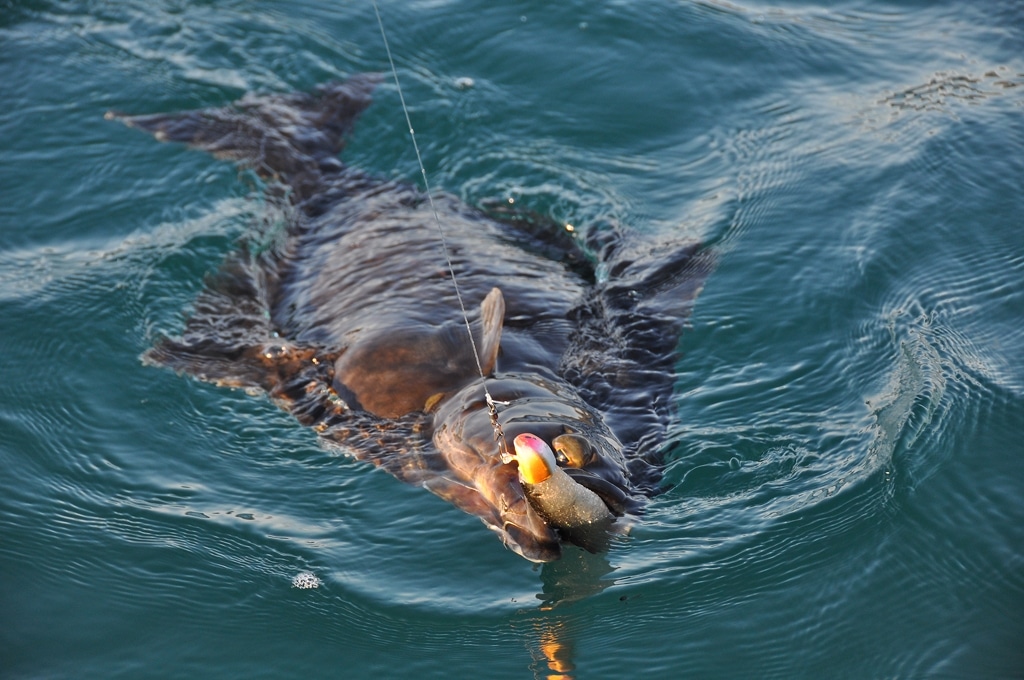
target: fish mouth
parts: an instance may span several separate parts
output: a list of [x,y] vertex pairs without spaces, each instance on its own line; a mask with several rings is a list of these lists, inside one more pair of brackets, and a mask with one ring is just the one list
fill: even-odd
[[458,435],[459,427],[446,427],[435,431],[434,442],[443,460],[444,471],[423,483],[428,489],[465,511],[479,517],[487,527],[494,531],[508,548],[530,561],[547,562],[561,558],[561,546],[558,534],[533,508],[519,479],[517,464],[503,462],[495,440],[465,439]]
[[[520,480],[516,463],[508,461],[498,443],[482,382],[477,381],[446,400],[434,414],[433,440],[440,457],[434,476],[423,485],[465,511],[477,516],[498,535],[508,548],[530,561],[545,562],[556,560],[561,556],[561,544],[567,539],[535,510]],[[587,487],[586,479],[596,480],[599,486],[615,489],[609,497],[632,498],[621,446],[600,417],[588,407],[569,386],[532,375],[509,375],[486,380],[487,391],[494,400],[504,403],[498,407],[498,422],[504,436],[504,451],[511,451],[515,436],[529,432],[549,442],[568,432],[585,437],[596,453],[593,466],[573,473]],[[622,502],[616,507],[606,499],[614,514],[622,514]]]

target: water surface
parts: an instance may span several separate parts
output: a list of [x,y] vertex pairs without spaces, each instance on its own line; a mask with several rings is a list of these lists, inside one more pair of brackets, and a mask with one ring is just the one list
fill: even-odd
[[[425,676],[544,677],[562,670],[575,677],[1021,677],[1024,666],[1024,247],[1024,13],[1018,3],[585,3],[384,2],[380,5],[432,184],[471,202],[504,199],[581,228],[613,220],[642,236],[683,233],[701,237],[721,254],[679,346],[677,420],[666,444],[666,488],[631,535],[602,557],[577,553],[541,569],[504,550],[474,518],[328,448],[269,402],[142,366],[137,358],[159,334],[175,332],[203,280],[246,234],[273,217],[253,178],[207,156],[154,141],[102,118],[108,108],[143,113],[226,104],[248,91],[287,91],[388,66],[371,4],[38,1],[0,3],[0,91],[6,104],[0,116],[0,341],[5,375],[0,393],[0,676],[17,678]],[[384,177],[416,182],[418,173],[394,87],[384,87],[356,130],[344,161]],[[322,580],[315,590],[292,587],[304,571]]]

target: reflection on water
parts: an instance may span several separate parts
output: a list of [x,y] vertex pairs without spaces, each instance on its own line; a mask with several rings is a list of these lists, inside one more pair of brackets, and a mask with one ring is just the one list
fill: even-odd
[[[531,667],[536,678],[545,678],[549,680],[562,680],[574,677],[572,673],[576,667],[573,662],[574,646],[568,630],[568,626],[564,621],[554,623],[546,623],[539,632],[538,641],[538,646],[540,654],[534,657],[534,662]],[[545,670],[541,664],[547,665]]]
[[539,606],[517,610],[509,622],[517,638],[521,640],[529,655],[529,669],[534,678],[546,680],[562,680],[576,677],[577,662],[576,653],[578,631],[574,624],[576,611],[574,606],[596,595],[616,583],[609,575],[615,570],[606,554],[594,554],[575,547],[567,547],[561,560],[544,564],[539,570],[542,589],[535,597],[540,601]]
[[576,677],[575,672],[577,667],[575,658],[576,636],[570,615],[562,615],[535,611],[516,618],[512,624],[513,629],[523,641],[529,654],[529,669],[536,680],[562,680]]
[[535,678],[543,678],[547,680],[561,680],[575,677],[575,642],[570,615],[558,614],[562,607],[570,607],[572,603],[587,599],[614,584],[614,580],[607,576],[615,571],[606,554],[593,554],[581,549],[569,549],[564,552],[561,560],[543,565],[540,576],[543,590],[536,595],[541,602],[538,610],[529,615],[531,638],[529,646],[533,661],[531,668]]
[[536,596],[541,602],[540,609],[544,611],[587,598],[602,591],[615,582],[606,576],[615,570],[606,553],[594,554],[581,549],[569,548],[564,551],[562,559],[556,562],[545,564],[541,571],[542,591]]

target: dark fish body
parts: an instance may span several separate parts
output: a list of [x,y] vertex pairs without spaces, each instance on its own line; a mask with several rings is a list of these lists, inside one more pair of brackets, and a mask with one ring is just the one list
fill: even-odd
[[[484,521],[514,551],[535,562],[557,559],[564,536],[532,508],[511,464],[502,460],[480,378],[482,368],[490,394],[499,401],[498,418],[508,442],[527,430],[549,441],[567,432],[582,436],[595,454],[571,477],[616,502],[619,512],[635,510],[657,484],[657,448],[667,417],[678,333],[713,263],[694,242],[632,246],[616,228],[594,228],[583,242],[563,228],[532,216],[474,208],[444,194],[434,200],[480,356],[478,369],[428,198],[411,186],[375,179],[342,164],[337,157],[359,113],[369,104],[376,76],[357,76],[344,83],[323,86],[313,93],[247,97],[229,108],[129,117],[110,114],[163,140],[183,142],[246,165],[287,190],[288,231],[268,249],[245,248],[229,257],[198,298],[180,337],[160,339],[144,359],[218,384],[263,390],[301,421],[361,459],[375,463],[402,480],[423,486]],[[606,281],[596,282],[595,263],[610,273]]]

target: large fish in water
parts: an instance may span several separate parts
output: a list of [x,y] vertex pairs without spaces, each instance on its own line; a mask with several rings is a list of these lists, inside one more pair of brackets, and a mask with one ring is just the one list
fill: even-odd
[[[606,534],[635,514],[658,485],[658,451],[670,410],[679,332],[712,266],[712,257],[695,242],[632,243],[616,225],[597,225],[575,232],[534,215],[513,213],[508,207],[473,208],[446,194],[434,199],[470,322],[462,316],[428,197],[412,186],[377,179],[343,164],[338,157],[358,115],[368,106],[379,76],[362,75],[306,93],[245,97],[231,106],[180,113],[133,116],[108,114],[165,141],[182,142],[253,169],[281,191],[288,218],[286,231],[269,245],[241,247],[207,282],[178,337],[159,339],[143,359],[220,385],[263,391],[299,420],[358,458],[377,464],[399,479],[423,487],[481,519],[515,552],[538,563],[559,558],[563,541],[594,550],[606,548]],[[596,516],[565,516],[566,494],[588,498]],[[544,475],[545,460],[557,467],[557,484],[524,479],[525,464]],[[496,406],[503,442],[498,441],[484,385]]]

